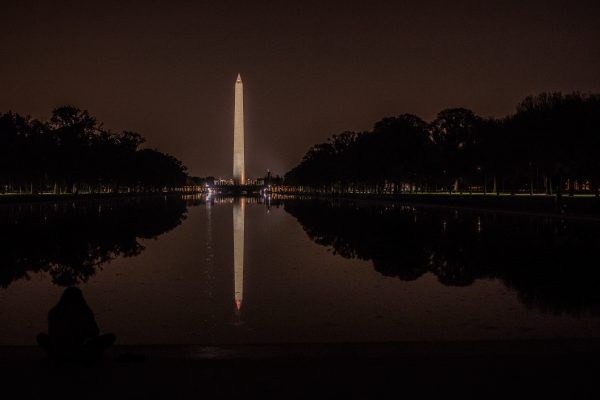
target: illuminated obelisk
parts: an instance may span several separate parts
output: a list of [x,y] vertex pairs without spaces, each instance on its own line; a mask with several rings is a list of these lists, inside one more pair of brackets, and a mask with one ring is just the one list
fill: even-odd
[[233,179],[235,184],[239,185],[243,185],[245,182],[244,146],[244,126],[243,103],[243,83],[240,74],[238,74],[235,84],[235,100],[234,123],[234,138],[233,161]]
[[234,201],[233,206],[233,233],[234,255],[234,299],[237,311],[240,311],[243,298],[243,285],[244,263],[244,229],[245,207],[244,198],[239,198]]

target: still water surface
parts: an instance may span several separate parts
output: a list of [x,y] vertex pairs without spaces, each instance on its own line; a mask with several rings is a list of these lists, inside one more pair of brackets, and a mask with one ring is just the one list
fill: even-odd
[[71,202],[0,207],[0,344],[35,344],[35,334],[46,331],[46,315],[68,285],[79,285],[102,331],[116,333],[118,344],[201,344],[456,340],[600,337],[600,268],[598,264],[600,228],[597,224],[431,207],[415,208],[391,203],[304,200],[221,199],[160,197],[140,199]]

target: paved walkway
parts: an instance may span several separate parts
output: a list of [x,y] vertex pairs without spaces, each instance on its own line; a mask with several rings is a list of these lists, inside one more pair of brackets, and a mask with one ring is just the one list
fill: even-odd
[[232,398],[313,398],[318,395],[352,398],[414,398],[414,394],[427,397],[496,398],[600,398],[597,378],[600,371],[600,340],[551,340],[547,341],[435,342],[372,344],[318,344],[219,346],[114,346],[103,361],[93,364],[54,363],[46,359],[43,353],[35,347],[0,347],[0,381],[5,392],[17,391],[20,398],[48,398],[50,393],[63,396],[73,395],[78,398]]

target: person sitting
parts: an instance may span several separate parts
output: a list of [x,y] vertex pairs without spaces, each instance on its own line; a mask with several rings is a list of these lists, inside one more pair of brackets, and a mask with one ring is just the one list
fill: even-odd
[[51,359],[76,360],[86,359],[90,360],[99,358],[107,348],[113,344],[116,338],[114,334],[105,334],[101,335],[92,311],[85,301],[81,290],[76,287],[69,287],[63,293],[58,303],[48,312],[48,334],[41,333],[37,337],[37,342],[48,354]]

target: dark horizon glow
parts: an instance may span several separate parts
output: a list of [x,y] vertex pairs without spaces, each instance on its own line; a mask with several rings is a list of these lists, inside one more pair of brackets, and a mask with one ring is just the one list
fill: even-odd
[[281,175],[297,164],[308,147],[337,132],[368,130],[379,118],[409,112],[430,121],[441,108],[464,106],[483,116],[504,116],[525,96],[545,91],[600,92],[600,24],[600,3],[589,1],[539,1],[494,3],[490,2],[371,2],[359,6],[345,2],[305,2],[295,5],[264,1],[247,3],[225,1],[203,6],[192,1],[166,2],[143,2],[89,1],[85,5],[71,1],[38,2],[22,1],[3,5],[0,33],[1,62],[0,67],[0,108],[47,120],[53,107],[69,103],[88,110],[112,130],[135,130],[148,139],[147,147],[156,147],[181,159],[193,175],[231,176],[231,154],[233,146],[233,100],[235,76],[241,71],[245,83],[246,165],[248,176],[260,176],[268,168]]

